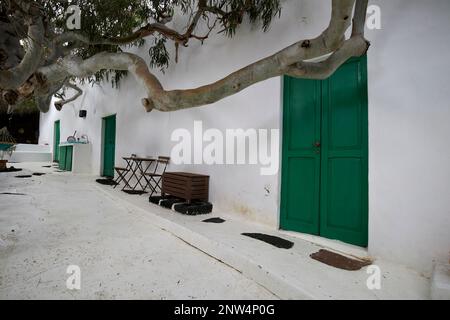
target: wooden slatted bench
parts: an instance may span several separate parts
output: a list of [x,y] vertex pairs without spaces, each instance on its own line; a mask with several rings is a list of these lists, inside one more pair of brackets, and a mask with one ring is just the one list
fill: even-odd
[[209,195],[209,176],[205,175],[183,172],[165,172],[162,177],[162,189],[161,194],[164,198],[164,195],[170,195],[186,200],[189,204],[193,200],[197,200],[208,201]]

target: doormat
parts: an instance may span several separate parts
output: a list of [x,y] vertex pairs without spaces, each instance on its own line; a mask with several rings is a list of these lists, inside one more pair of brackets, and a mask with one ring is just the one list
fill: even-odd
[[148,193],[146,191],[134,190],[121,190],[124,192],[128,194],[135,195],[140,195]]
[[33,176],[31,175],[18,175],[14,177],[18,178],[30,178]]
[[14,172],[21,171],[23,170],[19,168],[9,167],[11,168],[8,168],[4,170],[0,170],[0,173]]
[[215,218],[211,218],[203,220],[202,221],[202,222],[209,223],[222,223],[226,221],[226,220],[223,219],[219,217],[213,217]]
[[96,182],[101,184],[104,185],[112,185],[114,186],[119,184],[112,179],[96,179]]
[[41,176],[46,174],[44,173],[40,173],[37,172],[32,174],[34,176]]
[[174,204],[173,209],[174,211],[187,215],[193,215],[208,214],[212,212],[213,206],[211,203],[207,202],[193,202],[189,204],[187,203]]
[[370,265],[372,262],[368,260],[353,259],[334,252],[329,251],[324,249],[320,249],[319,251],[314,253],[310,255],[311,258],[318,261],[333,267],[345,270],[352,271],[360,270],[363,267]]
[[276,236],[269,235],[260,233],[242,233],[242,235],[262,241],[274,246],[278,248],[287,249],[289,249],[293,247],[294,243]]

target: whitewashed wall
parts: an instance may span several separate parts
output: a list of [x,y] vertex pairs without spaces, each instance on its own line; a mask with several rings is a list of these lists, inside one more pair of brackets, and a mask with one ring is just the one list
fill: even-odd
[[[448,141],[450,137],[450,110],[448,94],[450,65],[447,59],[449,49],[450,5],[449,0],[386,0],[374,2],[382,7],[382,30],[370,31],[367,36],[374,42],[369,54],[369,207],[369,250],[371,254],[400,262],[427,273],[431,270],[433,259],[448,260],[450,245],[449,229],[450,225],[450,153]],[[99,174],[101,170],[101,118],[117,112],[116,164],[121,162],[121,156],[133,153],[140,155],[168,155],[174,143],[169,141],[172,131],[177,128],[186,128],[193,132],[193,120],[203,120],[204,129],[250,128],[261,129],[281,128],[281,78],[268,80],[210,106],[172,113],[144,112],[139,99],[146,94],[131,76],[121,83],[120,91],[111,89],[109,84],[92,88],[84,87],[84,96],[58,113],[53,107],[50,112],[41,116],[40,143],[53,143],[53,122],[61,119],[61,137],[65,138],[75,130],[88,135],[93,145],[93,173]],[[212,37],[203,46],[193,41],[189,48],[181,48],[178,64],[173,63],[160,79],[167,89],[190,88],[214,81],[241,67],[268,55],[300,39],[315,36],[327,25],[330,12],[330,0],[285,1],[281,19],[274,21],[270,31],[264,34],[245,25],[234,39],[228,39],[219,35]],[[279,176],[261,176],[258,165],[197,165],[184,168],[190,171],[209,174],[211,178],[211,200],[218,209],[237,212],[277,228],[279,213]],[[82,120],[76,116],[81,108],[89,110],[87,118]],[[146,48],[138,52],[147,60]],[[437,50],[432,52],[428,48],[432,46]]]
[[450,64],[449,58],[450,46],[450,1],[446,0],[385,0],[370,2],[375,4],[380,3],[382,10],[382,30],[368,33],[372,44],[368,58],[369,104],[369,247],[372,254],[389,257],[429,273],[433,258],[449,262],[450,254]]

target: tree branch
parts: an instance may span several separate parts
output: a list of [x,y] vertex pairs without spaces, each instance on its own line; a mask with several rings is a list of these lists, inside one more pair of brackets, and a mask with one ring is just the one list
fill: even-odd
[[[366,51],[369,45],[363,36],[367,0],[332,0],[332,15],[329,25],[325,31],[314,39],[301,40],[274,54],[249,65],[213,83],[193,89],[166,91],[156,77],[150,72],[145,61],[138,56],[130,53],[111,53],[103,52],[95,55],[85,60],[74,56],[69,56],[61,59],[56,63],[39,69],[41,77],[51,83],[64,81],[70,77],[84,78],[104,69],[123,70],[130,71],[147,90],[147,97],[142,99],[142,103],[147,111],[155,109],[162,111],[172,111],[200,106],[213,103],[221,99],[241,91],[251,85],[267,79],[285,74],[296,77],[315,79],[323,79],[329,76],[350,57],[363,55]],[[355,1],[356,2],[353,31],[350,39],[345,40],[345,32],[350,26]],[[307,60],[331,54],[326,60],[314,63]]]
[[60,111],[65,104],[75,101],[78,97],[82,95],[83,91],[77,86],[71,83],[69,83],[64,86],[71,88],[77,92],[70,98],[69,99],[65,99],[61,98],[60,100],[54,102],[54,105],[57,110]]
[[36,70],[39,66],[43,57],[44,49],[43,45],[44,41],[44,26],[41,17],[35,19],[35,21],[31,23],[28,29],[28,45],[24,56],[20,63],[16,66],[7,70],[0,71],[0,87],[4,90],[11,89],[15,89],[24,83]]

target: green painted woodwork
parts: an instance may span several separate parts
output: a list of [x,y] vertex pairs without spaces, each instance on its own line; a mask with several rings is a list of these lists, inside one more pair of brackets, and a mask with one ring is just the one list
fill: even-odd
[[58,120],[54,122],[54,136],[53,155],[53,160],[54,162],[58,162],[59,160],[59,152],[60,134],[60,121]]
[[321,81],[296,79],[288,77],[284,77],[283,144],[282,183],[280,228],[288,230],[292,230],[340,240],[361,246],[367,246],[368,238],[368,147],[367,57],[351,59],[340,68],[329,79]]
[[66,155],[67,147],[65,146],[60,146],[59,149],[59,169],[61,170],[65,170],[66,166]]
[[115,153],[115,147],[116,125],[116,115],[114,115],[103,118],[103,170],[102,175],[108,177],[114,177]]
[[73,151],[73,146],[69,145],[63,145],[59,147],[59,169],[62,170],[68,171],[72,171]]
[[73,146],[67,146],[66,149],[66,153],[65,170],[68,171],[72,171],[73,152]]

